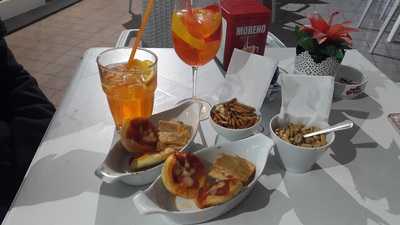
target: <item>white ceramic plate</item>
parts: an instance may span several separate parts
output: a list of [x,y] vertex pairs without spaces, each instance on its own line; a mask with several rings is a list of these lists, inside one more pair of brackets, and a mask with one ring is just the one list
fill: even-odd
[[262,173],[266,164],[269,153],[273,145],[273,141],[269,138],[262,134],[256,134],[254,136],[234,142],[226,143],[221,145],[203,149],[194,153],[202,159],[206,166],[211,165],[220,153],[235,154],[252,162],[256,167],[255,177],[250,184],[246,187],[235,197],[229,201],[223,204],[203,209],[198,209],[193,202],[193,201],[174,196],[167,191],[163,184],[161,177],[158,177],[149,188],[144,191],[140,191],[133,197],[133,201],[140,214],[161,214],[168,220],[180,224],[191,224],[198,223],[210,220],[219,216],[230,210],[238,204],[250,193],[258,179]]
[[[131,172],[129,166],[129,161],[133,155],[125,150],[119,140],[112,148],[106,157],[105,161],[96,169],[95,173],[99,178],[108,183],[112,183],[116,181],[121,181],[130,185],[142,185],[150,183],[156,179],[161,173],[162,164],[143,170],[135,172]],[[178,120],[192,127],[192,135],[188,143],[180,150],[182,151],[186,150],[192,142],[196,134],[199,124],[200,104],[193,102],[186,102],[168,110],[152,115],[150,119],[153,124],[158,124],[158,120]]]

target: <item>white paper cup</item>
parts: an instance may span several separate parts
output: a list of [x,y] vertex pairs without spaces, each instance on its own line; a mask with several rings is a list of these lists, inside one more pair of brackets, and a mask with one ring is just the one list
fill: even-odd
[[[297,146],[289,143],[285,141],[275,134],[274,129],[281,127],[286,127],[289,121],[280,121],[279,115],[275,115],[271,120],[269,125],[271,136],[275,144],[275,152],[279,157],[283,165],[287,171],[295,173],[304,173],[310,170],[320,157],[325,153],[327,148],[332,144],[335,138],[335,134],[333,132],[327,135],[327,145],[321,147],[315,148],[310,148]],[[316,126],[322,129],[330,125],[325,123],[321,122],[312,124],[314,126]],[[295,121],[298,122],[303,122],[301,121]]]

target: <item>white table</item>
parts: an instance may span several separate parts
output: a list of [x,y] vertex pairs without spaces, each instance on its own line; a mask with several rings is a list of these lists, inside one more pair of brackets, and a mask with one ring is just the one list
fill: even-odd
[[[314,170],[304,175],[296,175],[284,172],[277,166],[273,157],[269,161],[264,174],[249,197],[238,207],[208,224],[290,224],[319,225],[323,224],[346,225],[400,224],[400,167],[399,156],[400,136],[391,126],[386,118],[389,112],[400,112],[399,96],[400,89],[355,50],[346,54],[343,64],[350,64],[367,75],[369,79],[365,97],[355,100],[344,100],[335,102],[331,116],[333,123],[349,118],[355,122],[356,128],[338,134],[332,148],[318,163]],[[103,49],[90,49],[86,53],[74,79],[37,153],[15,200],[3,223],[4,225],[31,224],[52,225],[56,224],[81,225],[95,224],[102,225],[114,225],[127,224],[148,225],[166,224],[162,217],[156,215],[148,216],[139,215],[131,200],[134,193],[146,187],[132,187],[121,184],[104,184],[92,173],[103,160],[112,143],[114,128],[105,97],[102,92],[95,62],[95,56]],[[159,57],[160,88],[165,92],[172,93],[177,92],[190,94],[190,68],[182,63],[171,49],[153,49]],[[199,74],[199,90],[206,94],[211,91],[215,83],[222,79],[215,63],[209,63]],[[289,65],[295,49],[268,49],[267,54],[280,60],[282,66]],[[278,112],[279,100],[270,103],[265,101],[263,114],[265,119]],[[207,123],[203,123],[208,142],[212,144],[215,134]],[[164,106],[158,105],[158,111]]]

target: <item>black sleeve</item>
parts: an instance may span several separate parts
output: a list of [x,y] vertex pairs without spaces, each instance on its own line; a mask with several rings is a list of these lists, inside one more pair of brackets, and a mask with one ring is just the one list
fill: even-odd
[[1,106],[0,113],[0,167],[5,166],[10,162],[18,177],[17,180],[20,181],[29,165],[44,134],[55,111],[53,104],[47,98],[40,89],[35,79],[16,62],[15,58],[9,50],[5,41],[0,34],[0,102]]

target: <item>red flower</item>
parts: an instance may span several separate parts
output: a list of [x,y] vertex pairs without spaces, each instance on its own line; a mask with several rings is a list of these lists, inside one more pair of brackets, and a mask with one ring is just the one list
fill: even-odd
[[306,25],[302,27],[302,31],[306,32],[312,35],[313,38],[317,40],[319,44],[321,44],[327,41],[334,41],[345,42],[350,47],[352,43],[352,39],[349,33],[351,32],[358,31],[357,29],[346,26],[352,22],[350,21],[345,21],[341,23],[332,25],[333,18],[340,13],[338,12],[333,12],[330,17],[329,22],[328,22],[317,13],[308,16],[311,25]]

